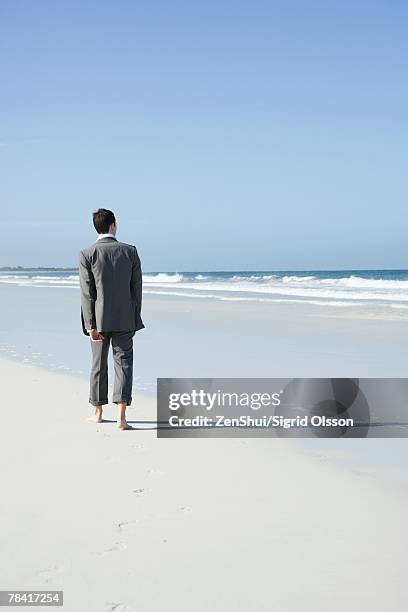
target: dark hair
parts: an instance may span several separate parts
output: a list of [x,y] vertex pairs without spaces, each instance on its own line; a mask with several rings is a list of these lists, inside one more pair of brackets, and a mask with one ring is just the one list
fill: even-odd
[[109,228],[112,223],[116,224],[116,220],[113,212],[104,208],[100,208],[95,212],[93,214],[93,223],[96,230],[98,234],[109,233]]

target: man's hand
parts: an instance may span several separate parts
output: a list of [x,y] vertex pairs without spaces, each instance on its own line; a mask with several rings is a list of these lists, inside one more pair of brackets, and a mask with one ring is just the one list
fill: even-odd
[[93,329],[89,331],[89,336],[90,334],[91,341],[96,342],[101,342],[104,340],[104,336],[99,332],[95,329]]

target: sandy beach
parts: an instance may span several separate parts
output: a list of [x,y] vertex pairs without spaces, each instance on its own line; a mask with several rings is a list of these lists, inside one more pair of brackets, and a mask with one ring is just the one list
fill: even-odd
[[[1,433],[1,543],[2,589],[64,589],[64,609],[70,612],[192,611],[340,611],[401,612],[407,608],[406,558],[408,494],[385,477],[367,474],[330,461],[325,454],[306,449],[293,440],[245,439],[158,440],[156,436],[155,397],[137,395],[128,416],[136,430],[125,432],[116,430],[113,420],[96,426],[86,422],[88,385],[84,378],[49,372],[35,366],[0,360],[2,388],[16,390],[4,396]],[[114,419],[114,405],[106,408],[105,419]]]

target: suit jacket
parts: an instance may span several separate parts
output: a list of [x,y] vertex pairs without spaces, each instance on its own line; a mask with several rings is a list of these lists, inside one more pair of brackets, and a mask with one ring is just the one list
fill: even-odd
[[101,332],[120,331],[137,331],[145,327],[141,318],[142,292],[142,274],[140,260],[135,246],[120,242],[115,237],[105,237],[98,240],[92,245],[80,251],[79,262],[79,274],[81,298],[81,321],[84,334],[89,336],[88,329],[96,329]]

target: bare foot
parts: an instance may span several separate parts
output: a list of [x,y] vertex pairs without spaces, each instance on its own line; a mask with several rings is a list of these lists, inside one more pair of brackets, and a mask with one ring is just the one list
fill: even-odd
[[126,421],[121,421],[117,423],[117,428],[121,430],[129,430],[133,429],[133,427],[129,425]]
[[127,424],[126,417],[126,411],[127,403],[125,402],[118,402],[117,405],[118,409],[117,420],[117,428],[121,430],[127,430],[132,429],[134,428]]
[[85,419],[89,422],[96,423],[100,423],[104,420],[98,415],[94,414],[90,416]]
[[96,423],[100,423],[103,421],[102,416],[102,408],[100,407],[95,407],[93,414],[89,416],[86,420],[89,422]]

